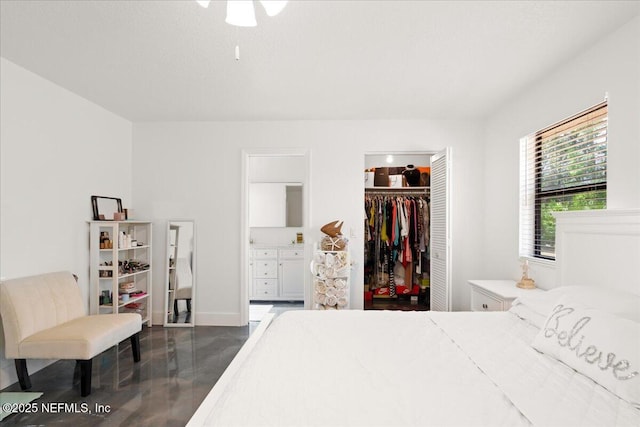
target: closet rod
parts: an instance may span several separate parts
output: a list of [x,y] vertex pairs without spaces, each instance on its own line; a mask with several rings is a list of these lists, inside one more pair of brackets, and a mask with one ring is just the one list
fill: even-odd
[[394,196],[413,195],[427,195],[429,191],[429,188],[425,188],[420,190],[403,190],[395,191],[389,190],[385,191],[375,190],[371,190],[365,189],[365,195],[390,195]]

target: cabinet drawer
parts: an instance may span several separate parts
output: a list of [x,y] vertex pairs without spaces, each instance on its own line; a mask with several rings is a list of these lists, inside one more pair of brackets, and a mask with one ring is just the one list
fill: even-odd
[[286,249],[284,250],[280,250],[279,254],[281,259],[282,258],[293,259],[303,258],[304,256],[304,251],[301,249]]
[[277,258],[277,249],[256,249],[255,251],[254,249],[253,258],[258,259]]
[[471,307],[472,311],[503,311],[503,300],[485,293],[476,288],[473,288],[471,296]]
[[257,278],[277,278],[277,261],[273,260],[255,260],[253,265],[254,277]]
[[277,279],[254,279],[254,295],[256,298],[275,297],[277,296]]

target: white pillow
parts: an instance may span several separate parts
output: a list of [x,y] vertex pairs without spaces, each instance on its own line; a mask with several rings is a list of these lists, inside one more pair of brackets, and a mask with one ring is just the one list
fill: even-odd
[[573,302],[568,298],[562,298],[547,318],[545,323],[532,342],[532,346],[539,351],[561,361],[623,399],[640,408],[640,324],[608,313]]
[[[543,322],[562,297],[566,297],[577,303],[640,323],[640,296],[628,292],[592,286],[563,286],[543,292],[534,292],[521,296],[513,302],[511,311],[537,326],[542,328]],[[522,305],[528,308],[518,307]]]
[[547,315],[540,313],[535,309],[529,305],[517,299],[512,303],[512,307],[508,311],[514,314],[520,318],[537,327],[537,328],[541,328],[544,324],[546,320]]

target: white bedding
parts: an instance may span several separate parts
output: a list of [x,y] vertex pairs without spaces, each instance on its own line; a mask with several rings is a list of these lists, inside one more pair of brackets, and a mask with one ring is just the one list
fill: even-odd
[[248,357],[215,399],[207,398],[196,414],[208,426],[399,426],[456,425],[460,426],[579,425],[640,425],[640,411],[564,365],[534,350],[529,344],[538,329],[510,313],[457,313],[370,311],[291,311],[280,315],[267,330]]
[[519,409],[532,424],[542,426],[640,426],[640,410],[620,399],[590,379],[562,363],[533,349],[530,344],[539,329],[509,313],[472,313],[468,312],[452,313],[441,313],[431,312],[430,316],[463,350]]

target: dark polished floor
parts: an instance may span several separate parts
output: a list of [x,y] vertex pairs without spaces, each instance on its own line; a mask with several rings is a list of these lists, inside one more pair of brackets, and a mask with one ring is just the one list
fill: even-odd
[[[93,362],[92,391],[88,397],[80,397],[79,378],[74,378],[75,361],[58,361],[31,375],[32,391],[44,392],[42,396],[34,402],[58,402],[77,405],[78,411],[74,412],[71,406],[59,413],[45,413],[13,414],[3,420],[1,426],[42,426],[59,425],[79,427],[100,425],[107,426],[184,426],[252,332],[259,322],[252,322],[246,327],[223,327],[165,328],[161,326],[145,327],[141,333],[141,362],[133,364],[129,339],[96,357]],[[289,309],[302,308],[297,305],[275,304],[271,312],[278,314]],[[1,391],[20,391],[19,384],[14,384]],[[96,404],[110,411],[95,412]],[[83,413],[83,402],[93,413]]]

